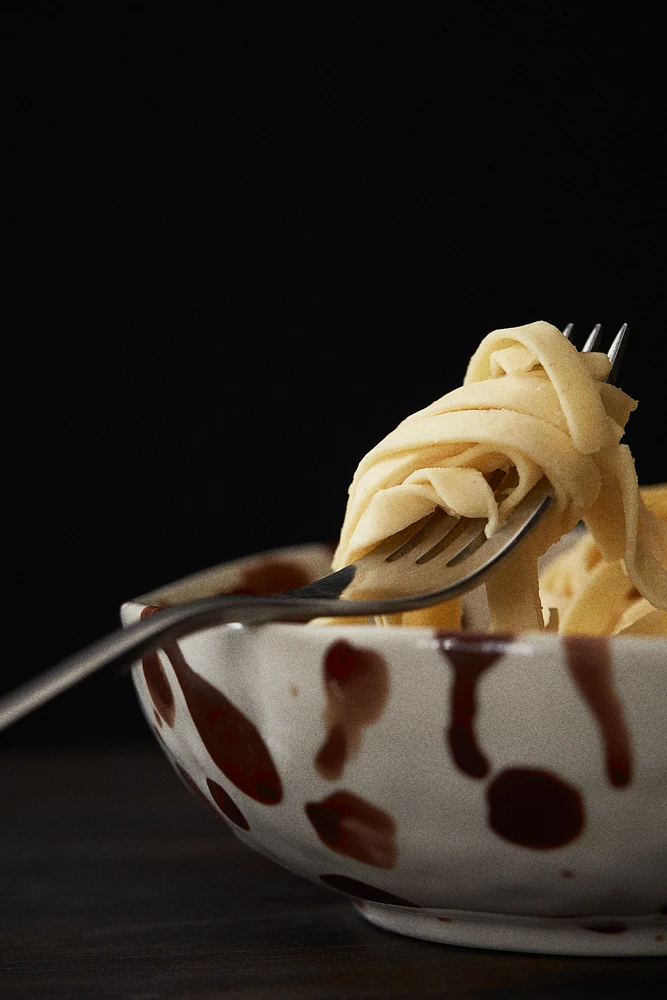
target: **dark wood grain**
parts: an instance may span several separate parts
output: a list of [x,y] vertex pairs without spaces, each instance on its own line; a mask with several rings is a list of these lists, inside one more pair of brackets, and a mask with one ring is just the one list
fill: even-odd
[[41,756],[5,752],[0,758],[0,801],[3,815],[0,833],[0,995],[3,1000],[237,1000],[324,1000],[458,997],[533,1000],[618,1000],[651,1000],[662,996],[667,978],[667,959],[581,959],[493,952],[431,944],[381,932],[362,921],[345,898],[307,882],[251,852],[182,788],[157,749]]

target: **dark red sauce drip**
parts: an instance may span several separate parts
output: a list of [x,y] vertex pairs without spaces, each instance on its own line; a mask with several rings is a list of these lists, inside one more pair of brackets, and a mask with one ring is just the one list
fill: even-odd
[[582,800],[578,792],[554,775],[540,770],[524,769],[509,769],[500,773],[487,788],[490,826],[502,837],[521,846],[538,849],[551,849],[560,847],[574,840],[582,831],[584,824]]
[[196,798],[197,798],[211,811],[217,815],[215,810],[212,804],[196,783],[190,774],[180,765],[176,764],[176,768],[184,783]]
[[284,591],[298,588],[312,582],[312,577],[302,565],[282,559],[267,559],[244,570],[239,586],[233,593],[255,595],[280,593]]
[[[142,668],[150,696],[157,711],[169,727],[173,727],[175,718],[175,705],[173,693],[157,652],[153,652],[145,655],[142,659]],[[143,619],[162,609],[158,607],[150,606],[142,609],[140,617]]]
[[496,633],[491,634],[479,633],[464,634],[454,631],[437,631],[436,636],[440,644],[440,649],[448,663],[452,666],[455,676],[451,697],[450,724],[447,734],[447,740],[456,763],[463,772],[475,778],[482,778],[488,773],[489,767],[487,759],[478,747],[473,727],[476,711],[476,689],[480,676],[505,654],[507,647],[513,639],[513,635]]
[[566,636],[563,641],[570,675],[596,719],[601,732],[606,755],[608,779],[614,787],[622,787],[630,783],[632,772],[632,756],[630,735],[626,722],[622,703],[615,689],[613,675],[609,640],[605,637],[577,636]]
[[320,881],[333,888],[359,899],[363,900],[413,908],[417,908],[417,905],[391,893],[361,881],[342,875],[332,874],[319,876]]
[[655,941],[657,942],[661,942],[665,940],[665,936],[662,934],[659,934],[655,935]]
[[345,729],[343,725],[335,724],[329,728],[329,733],[326,741],[318,752],[315,758],[315,768],[323,778],[333,780],[341,777],[349,752],[349,746],[347,742]]
[[173,667],[195,726],[211,758],[230,781],[251,798],[266,805],[274,805],[282,800],[282,783],[268,750],[254,724],[220,692],[187,664],[177,643],[172,642],[165,645],[164,651]]
[[610,934],[618,934],[628,930],[628,926],[624,923],[620,921],[611,921],[585,925],[582,925],[584,929],[599,933]]
[[237,805],[222,786],[207,777],[207,786],[216,804],[227,818],[237,826],[242,829],[249,830],[249,825],[245,817]]
[[447,917],[439,916],[441,917],[437,917],[438,921],[448,923],[452,922],[452,919]]
[[323,665],[323,681],[327,704],[324,721],[328,731],[327,739],[315,757],[315,767],[319,774],[326,779],[333,780],[341,777],[347,760],[354,756],[360,746],[362,729],[379,719],[387,702],[389,694],[389,671],[385,659],[373,650],[357,648],[343,639],[333,643],[326,652]]
[[393,868],[397,859],[396,838],[396,824],[389,814],[352,793],[339,791],[323,801],[306,803],[305,811],[320,839],[333,851],[379,868]]

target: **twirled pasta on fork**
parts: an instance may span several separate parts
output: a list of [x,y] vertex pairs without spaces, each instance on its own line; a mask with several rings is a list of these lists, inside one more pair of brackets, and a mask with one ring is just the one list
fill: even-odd
[[[527,540],[488,577],[486,586],[493,630],[542,630],[545,618],[540,599],[537,560],[558,540],[583,520],[606,564],[621,562],[624,574],[645,603],[645,613],[667,608],[667,525],[646,506],[640,493],[633,458],[627,445],[621,443],[628,418],[637,405],[623,390],[606,382],[611,364],[605,353],[581,353],[556,327],[544,322],[495,331],[484,338],[469,362],[463,385],[405,419],[363,458],[354,476],[339,544],[332,562],[335,570],[352,563],[381,541],[424,517],[437,507],[457,516],[487,519],[486,535],[491,536],[543,475],[550,481],[555,501]],[[459,600],[382,619],[384,624],[428,624],[459,628],[462,620]],[[493,477],[506,473],[499,491]],[[576,629],[586,631],[585,614]]]

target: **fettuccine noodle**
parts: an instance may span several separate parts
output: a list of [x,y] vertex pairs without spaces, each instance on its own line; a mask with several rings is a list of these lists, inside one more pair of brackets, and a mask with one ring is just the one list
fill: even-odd
[[[361,557],[379,542],[442,506],[450,514],[487,519],[486,533],[490,537],[543,475],[551,482],[555,501],[530,537],[486,579],[492,630],[543,630],[545,618],[539,593],[537,558],[583,519],[605,567],[616,566],[600,584],[603,593],[614,573],[621,573],[644,602],[644,613],[632,620],[626,614],[625,630],[656,609],[667,610],[667,524],[649,510],[641,496],[630,448],[620,443],[628,417],[638,404],[620,389],[604,382],[611,366],[605,354],[582,354],[554,327],[542,321],[520,327],[493,331],[484,339],[470,361],[463,385],[406,419],[363,458],[351,483],[346,514],[332,566],[337,570]],[[383,624],[426,624],[460,627],[460,602],[454,602],[382,620]],[[573,626],[575,607],[569,608],[560,629],[599,632],[590,619],[597,613],[590,601]],[[496,497],[488,481],[495,470],[515,471],[515,484],[504,497]],[[551,605],[563,616],[566,601]],[[626,606],[618,619],[604,625],[618,627]],[[354,583],[345,594],[354,597]]]
[[[638,590],[629,577],[623,560],[606,561],[590,533],[586,532],[569,549],[552,560],[540,577],[540,587],[544,606],[557,610],[560,633],[567,634],[667,635],[667,611],[655,608]],[[647,508],[667,523],[667,484],[651,487],[640,488],[640,494]]]

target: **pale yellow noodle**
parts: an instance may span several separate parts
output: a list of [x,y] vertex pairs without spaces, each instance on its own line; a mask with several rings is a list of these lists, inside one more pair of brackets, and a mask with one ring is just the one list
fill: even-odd
[[[558,610],[561,633],[642,635],[651,636],[667,636],[667,611],[655,608],[641,593],[630,578],[624,559],[606,561],[593,537],[587,531],[571,548],[553,560],[543,573],[540,580],[542,595],[545,604]],[[667,483],[650,487],[640,488],[639,493],[645,507],[663,522],[667,522]],[[662,534],[659,530],[656,534],[659,549]]]
[[[363,458],[351,484],[345,518],[333,563],[336,570],[356,560],[379,542],[439,507],[457,515],[487,518],[487,535],[491,535],[543,474],[553,485],[555,502],[528,542],[490,576],[487,588],[493,629],[543,629],[544,619],[538,588],[537,558],[583,518],[606,561],[622,560],[630,583],[652,608],[667,609],[667,528],[641,501],[630,449],[620,443],[625,423],[637,404],[619,389],[604,382],[610,366],[605,354],[580,354],[555,327],[541,321],[521,327],[491,332],[482,342],[470,361],[463,385],[406,419]],[[452,602],[434,609],[381,619],[378,624],[423,624],[459,627],[460,604]],[[500,503],[486,480],[496,469],[516,469],[518,483]],[[581,628],[589,628],[597,597],[581,615]],[[354,596],[353,584],[345,596]]]

